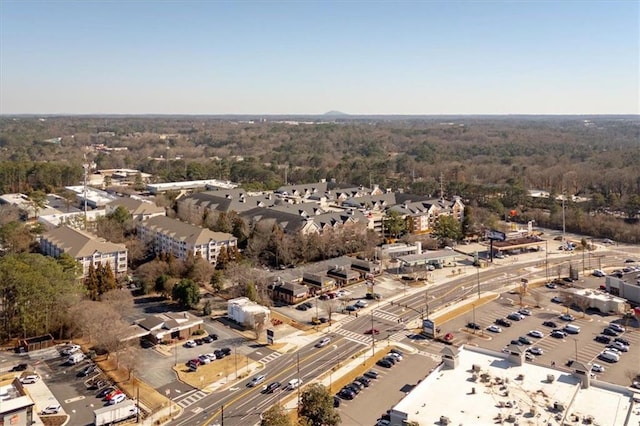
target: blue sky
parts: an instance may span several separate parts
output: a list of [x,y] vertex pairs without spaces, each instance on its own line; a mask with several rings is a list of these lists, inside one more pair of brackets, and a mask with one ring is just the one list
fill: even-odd
[[321,114],[332,109],[355,114],[639,114],[640,2],[636,1],[457,1],[340,1],[123,1],[27,1],[0,0],[0,113],[154,114]]

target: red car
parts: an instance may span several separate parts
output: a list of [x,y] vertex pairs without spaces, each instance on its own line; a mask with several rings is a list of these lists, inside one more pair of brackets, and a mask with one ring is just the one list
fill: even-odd
[[124,393],[120,390],[118,389],[110,393],[106,396],[106,400],[109,401],[115,397],[117,395],[123,394]]
[[377,335],[381,332],[379,330],[375,328],[372,328],[365,331],[364,334],[370,334]]

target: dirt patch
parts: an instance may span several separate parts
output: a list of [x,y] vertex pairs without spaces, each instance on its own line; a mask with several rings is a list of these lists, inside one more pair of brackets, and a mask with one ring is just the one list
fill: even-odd
[[248,364],[251,361],[246,356],[239,354],[233,354],[220,360],[216,360],[209,364],[201,365],[196,372],[190,371],[189,367],[185,365],[180,365],[172,367],[178,376],[179,380],[195,388],[203,388],[215,382],[226,378],[230,381],[236,379],[236,370],[238,373],[238,380],[248,376],[247,371]]
[[50,416],[41,416],[40,418],[44,426],[61,426],[67,421],[68,417],[67,415],[52,415]]
[[277,320],[296,328],[296,329],[306,331],[313,327],[310,325],[304,324],[294,320],[276,311],[271,310],[271,316],[272,320]]

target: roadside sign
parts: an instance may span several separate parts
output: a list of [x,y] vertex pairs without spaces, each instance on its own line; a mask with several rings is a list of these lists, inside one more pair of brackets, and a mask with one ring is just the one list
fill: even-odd
[[486,236],[489,240],[500,241],[505,241],[506,239],[506,234],[502,232],[495,230],[490,230],[486,232]]

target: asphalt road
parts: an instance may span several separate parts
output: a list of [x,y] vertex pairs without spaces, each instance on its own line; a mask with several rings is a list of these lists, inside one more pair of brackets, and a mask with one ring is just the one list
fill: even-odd
[[[258,423],[260,419],[260,414],[276,402],[280,401],[293,391],[280,390],[270,394],[263,394],[261,386],[252,388],[246,387],[246,382],[241,382],[234,386],[210,394],[195,404],[187,408],[180,417],[169,424],[176,426],[203,425],[221,423],[224,415],[224,425],[249,425]],[[317,348],[310,346],[301,349],[295,354],[285,354],[268,363],[264,369],[253,374],[263,374],[267,376],[263,386],[275,381],[285,384],[291,379],[300,377],[305,384],[326,372],[343,360],[347,360],[353,355],[362,349],[362,345],[330,332],[332,342],[323,348]]]

